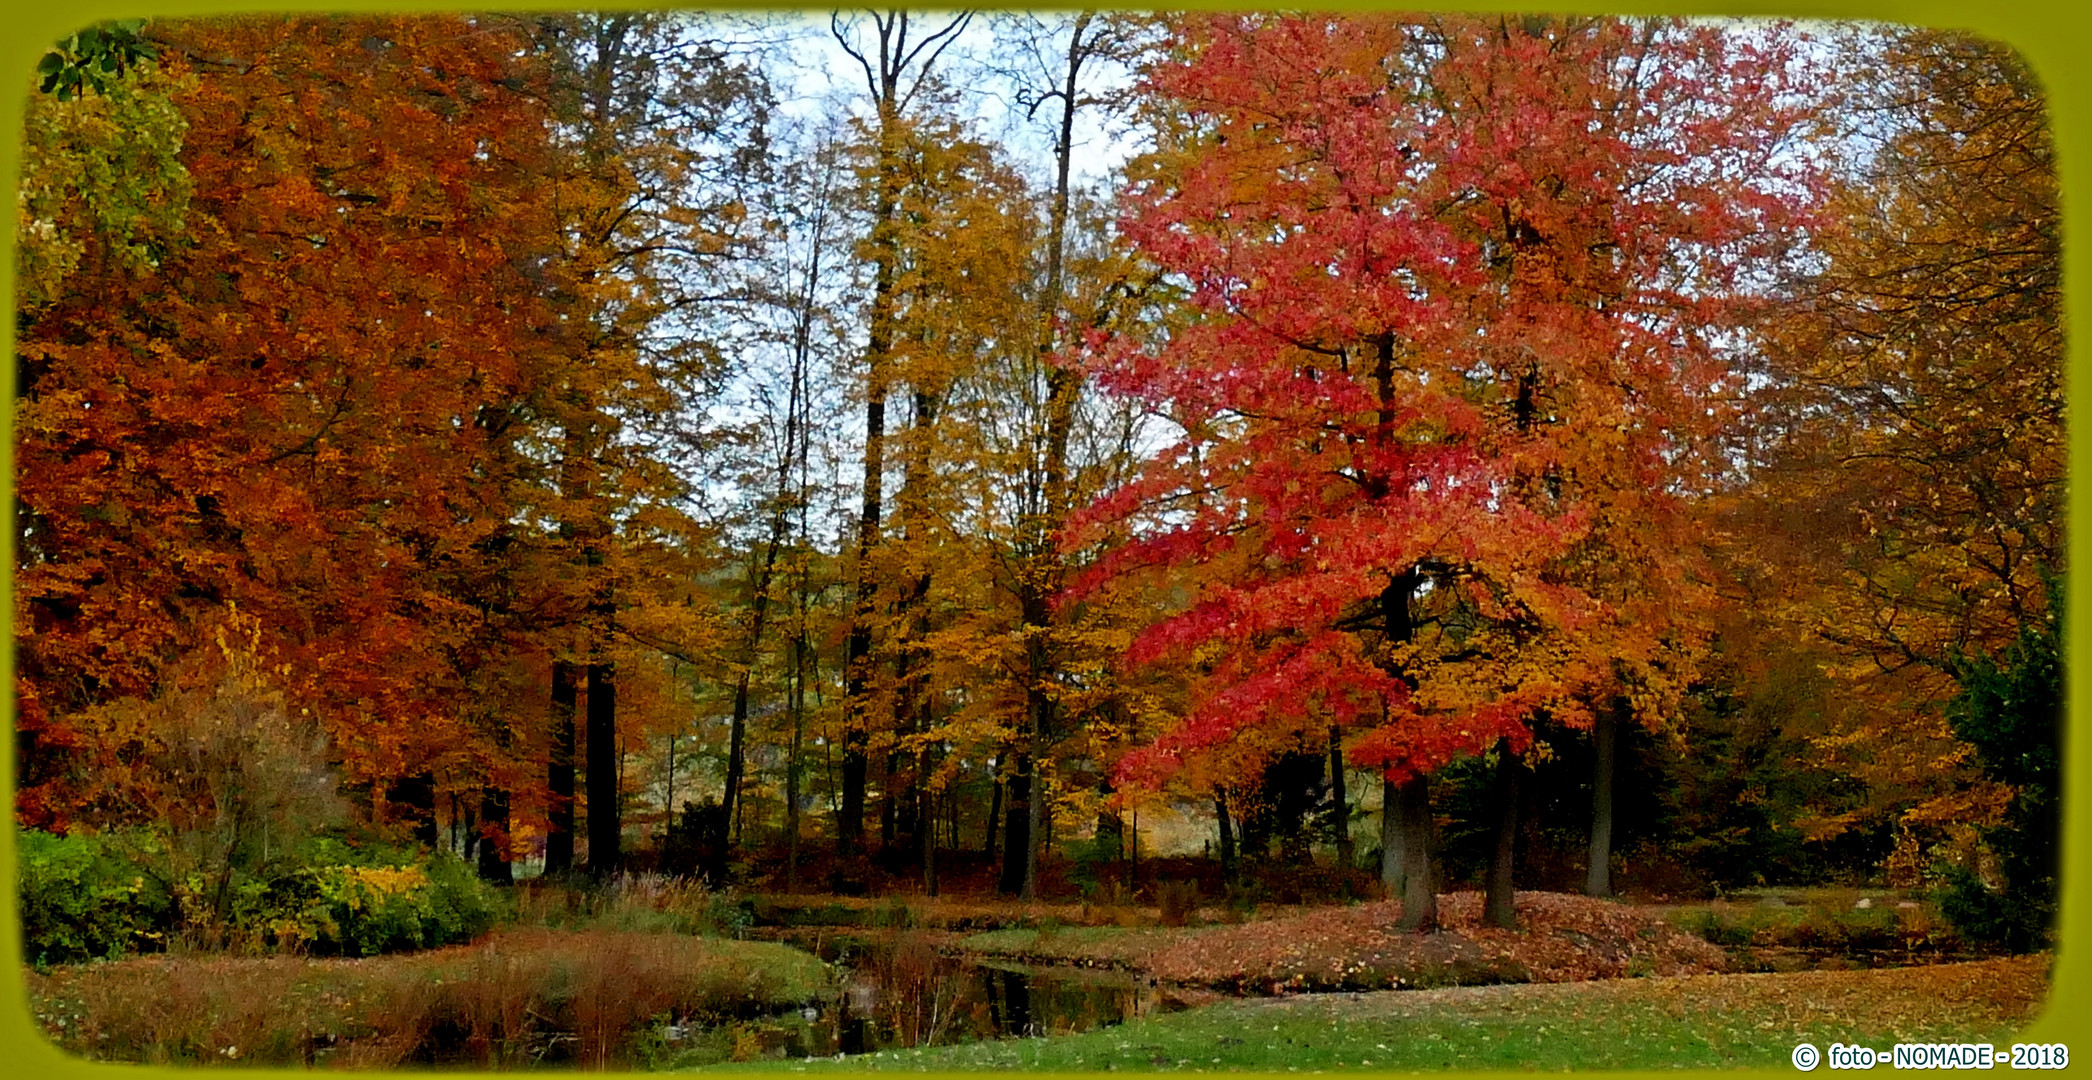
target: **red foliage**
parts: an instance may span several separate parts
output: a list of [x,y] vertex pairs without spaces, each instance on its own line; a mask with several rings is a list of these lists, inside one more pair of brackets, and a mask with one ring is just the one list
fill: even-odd
[[[1133,534],[1075,586],[1077,594],[1142,567],[1163,567],[1195,587],[1195,599],[1136,640],[1128,659],[1187,658],[1205,672],[1203,695],[1180,728],[1122,766],[1129,779],[1156,780],[1186,752],[1224,745],[1243,727],[1328,720],[1374,725],[1350,758],[1404,775],[1509,738],[1522,745],[1536,712],[1581,725],[1594,699],[1624,692],[1649,721],[1689,675],[1704,587],[1694,552],[1693,502],[1727,470],[1719,441],[1739,379],[1723,356],[1755,311],[1750,275],[1783,254],[1814,196],[1813,176],[1782,146],[1798,132],[1800,69],[1786,40],[1674,23],[1216,15],[1187,18],[1180,57],[1148,75],[1165,113],[1162,147],[1131,191],[1122,234],[1188,288],[1198,317],[1161,344],[1098,341],[1091,367],[1109,389],[1165,406],[1187,432],[1131,485],[1090,508],[1077,543],[1122,526]],[[1420,626],[1391,626],[1375,606],[1393,582],[1414,576]]]

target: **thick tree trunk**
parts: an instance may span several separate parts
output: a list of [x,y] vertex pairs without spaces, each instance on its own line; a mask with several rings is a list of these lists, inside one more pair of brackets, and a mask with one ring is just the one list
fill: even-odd
[[1405,932],[1432,932],[1438,929],[1437,886],[1433,863],[1435,852],[1435,827],[1430,806],[1428,778],[1416,774],[1397,786],[1396,800],[1404,836],[1400,844],[1403,863],[1402,919],[1397,928]]
[[[468,863],[476,859],[478,834],[476,813],[467,810],[462,804],[458,793],[454,791],[449,796],[451,812],[449,847]],[[266,829],[263,834],[266,845]],[[264,858],[268,857],[265,849]]]
[[1026,864],[1032,849],[1030,829],[1035,816],[1031,813],[1032,791],[1032,765],[1028,754],[1020,751],[1015,756],[1012,770],[1006,781],[1008,795],[1004,812],[1005,819],[1003,864],[998,884],[999,891],[1006,895],[1022,894],[1027,883]]
[[869,766],[869,717],[871,701],[871,640],[877,589],[876,575],[871,564],[878,531],[880,454],[872,447],[883,438],[883,399],[867,407],[866,493],[858,548],[859,568],[856,603],[848,639],[845,667],[845,728],[842,741],[841,794],[836,827],[837,859],[851,861],[862,853],[867,779]]
[[550,799],[545,871],[547,876],[569,873],[574,869],[576,713],[579,677],[576,665],[566,661],[554,661],[551,692],[553,729],[547,779]]
[[[1387,837],[1388,824],[1383,822],[1383,881],[1389,881],[1390,871],[1398,867],[1395,876],[1400,881],[1403,913],[1399,929],[1416,932],[1436,931],[1438,924],[1435,859],[1435,827],[1430,806],[1428,777],[1417,773],[1390,788],[1384,786],[1384,795],[1393,797],[1382,813],[1396,815],[1398,835],[1391,844]],[[1416,626],[1410,602],[1424,577],[1412,567],[1392,577],[1379,599],[1385,641],[1392,644],[1411,640]],[[1394,348],[1392,335],[1383,335],[1379,342],[1376,378],[1382,398],[1379,414],[1384,429],[1391,429],[1395,417]],[[1414,681],[1399,669],[1389,672],[1414,687]]]
[[1612,895],[1609,865],[1613,829],[1615,742],[1618,705],[1596,711],[1592,732],[1595,757],[1593,773],[1593,810],[1589,841],[1586,894],[1593,897],[1608,897]]
[[1484,925],[1504,929],[1515,929],[1514,880],[1516,840],[1520,821],[1520,783],[1523,766],[1506,739],[1499,742],[1494,797],[1500,807],[1494,854],[1487,880],[1484,907]]
[[1354,868],[1354,852],[1349,830],[1350,807],[1348,800],[1341,732],[1336,725],[1330,727],[1329,763],[1332,804],[1332,818],[1338,869],[1348,872]]
[[884,471],[885,412],[893,338],[893,310],[897,255],[890,229],[897,202],[893,182],[883,178],[892,155],[886,107],[881,106],[881,178],[874,237],[875,267],[870,340],[866,351],[868,367],[862,507],[859,522],[855,598],[846,652],[842,789],[836,833],[839,860],[850,860],[862,854],[866,793],[869,768],[869,733],[872,687],[872,625],[878,616],[878,576],[873,557],[880,543]]
[[588,799],[589,872],[600,879],[617,873],[621,864],[621,800],[617,735],[614,664],[597,662],[587,665],[586,748],[586,788]]
[[[904,176],[900,140],[902,128],[900,80],[913,54],[893,48],[896,38],[906,41],[906,14],[872,17],[878,34],[877,70],[869,87],[876,111],[877,154],[871,243],[873,276],[866,349],[866,395],[863,497],[859,525],[855,595],[846,655],[842,787],[836,832],[838,860],[849,861],[862,856],[872,696],[872,624],[877,618],[878,577],[873,556],[880,544],[883,503],[885,416],[896,336],[900,254],[896,234]],[[850,48],[838,24],[831,24],[838,41]]]
[[1041,847],[1050,841],[1050,823],[1045,814],[1047,799],[1046,779],[1044,771],[1043,741],[1035,738],[1033,754],[1029,755],[1030,775],[1027,786],[1026,813],[1027,824],[1024,849],[1021,900],[1032,901],[1038,897],[1038,867]]
[[1381,860],[1380,865],[1380,878],[1386,895],[1392,897],[1401,896],[1406,870],[1404,859],[1406,832],[1402,826],[1398,787],[1393,781],[1383,777],[1382,808],[1380,831]]
[[1214,802],[1219,834],[1221,874],[1224,883],[1233,884],[1236,880],[1236,852],[1234,830],[1225,788],[1215,787]]
[[437,823],[435,781],[432,773],[424,771],[400,778],[391,785],[387,801],[406,812],[400,815],[413,824],[412,834],[414,841],[431,849],[438,847],[441,838]]
[[[928,538],[928,489],[935,471],[933,453],[943,392],[935,386],[917,386],[911,393],[912,410],[901,489],[897,494],[899,539],[908,564],[903,572],[903,587],[891,614],[902,632],[894,650],[895,682],[893,729],[897,739],[929,728],[930,712],[926,685],[930,658],[923,643],[931,625],[926,605],[933,581],[931,566],[920,547]],[[920,830],[922,788],[926,777],[921,754],[915,763],[905,763],[898,748],[887,757],[887,779],[882,817],[882,850],[893,848],[903,835],[906,849],[919,859],[922,855]]]

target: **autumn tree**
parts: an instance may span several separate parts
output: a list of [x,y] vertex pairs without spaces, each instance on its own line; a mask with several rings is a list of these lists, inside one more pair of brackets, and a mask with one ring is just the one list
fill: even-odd
[[[769,267],[758,290],[774,314],[770,339],[781,362],[760,373],[749,394],[758,407],[741,503],[755,531],[749,532],[747,655],[752,670],[764,650],[754,605],[782,605],[769,651],[781,677],[785,722],[773,735],[783,746],[782,792],[787,891],[796,891],[805,824],[801,808],[812,788],[806,763],[809,733],[823,729],[815,706],[824,696],[823,659],[816,644],[833,612],[825,598],[834,581],[835,559],[821,549],[815,531],[842,497],[836,482],[816,474],[816,461],[845,452],[822,436],[831,435],[817,419],[838,409],[843,380],[836,378],[837,359],[847,353],[847,298],[852,262],[842,248],[850,235],[854,182],[849,135],[841,118],[830,116],[806,129],[788,129],[775,202],[776,237],[768,249]],[[744,709],[738,673],[734,709]]]
[[[151,29],[181,113],[179,163],[189,182],[182,231],[147,245],[142,261],[97,235],[60,288],[32,307],[18,340],[17,458],[23,535],[17,564],[18,688],[25,732],[69,731],[77,766],[124,749],[96,744],[91,711],[102,702],[155,695],[165,663],[189,649],[212,613],[236,604],[267,630],[258,646],[290,699],[322,719],[349,776],[382,808],[387,787],[429,762],[472,752],[470,727],[452,722],[460,676],[451,649],[475,633],[446,578],[511,511],[473,472],[487,445],[481,410],[510,400],[524,380],[540,312],[528,303],[490,308],[487,297],[529,295],[517,257],[540,214],[535,179],[546,163],[545,114],[512,63],[519,42],[496,26],[463,20],[321,19],[170,24]],[[66,804],[111,794],[34,748],[22,799],[35,823],[62,823]]]
[[867,323],[862,507],[857,525],[855,603],[847,648],[841,796],[836,831],[839,858],[861,851],[873,702],[873,639],[878,612],[879,583],[873,556],[880,543],[884,507],[886,410],[892,377],[895,308],[900,269],[896,237],[901,190],[905,183],[901,149],[907,117],[936,62],[970,20],[970,15],[957,15],[928,33],[912,27],[908,11],[868,12],[869,32],[838,14],[831,19],[832,36],[862,69],[873,114],[868,122],[874,154],[865,180],[870,191],[870,233],[865,242],[873,277]]
[[1103,70],[1125,63],[1144,43],[1145,21],[1083,12],[1049,22],[1030,15],[1004,20],[1004,39],[1017,56],[1011,73],[1029,118],[1051,121],[1053,184],[1047,207],[1041,279],[1036,286],[1033,368],[1044,380],[1036,389],[1035,420],[1023,458],[1012,463],[1025,479],[1012,575],[1024,658],[1024,719],[1008,784],[1012,801],[1000,888],[1032,899],[1036,892],[1038,844],[1044,800],[1033,771],[1060,723],[1063,645],[1056,627],[1051,601],[1061,590],[1065,570],[1059,535],[1075,502],[1070,474],[1070,453],[1084,379],[1071,354],[1076,335],[1105,321],[1120,295],[1095,295],[1087,325],[1070,326],[1069,252],[1077,115],[1098,113],[1119,103],[1096,87]]
[[1838,728],[1821,736],[1819,747],[1873,788],[1872,806],[1823,818],[1816,831],[1827,838],[1869,817],[1893,819],[1898,836],[1891,880],[1914,881],[1932,859],[1975,840],[1973,829],[2003,812],[2005,791],[1976,775],[1971,747],[1951,731],[1945,703],[1970,691],[1963,674],[2048,631],[2051,575],[2063,569],[2064,386],[2059,209],[2052,144],[2040,87],[2018,58],[1997,44],[1954,32],[1909,30],[1845,42],[1852,63],[1879,76],[1855,95],[1839,145],[1851,148],[1814,243],[1822,261],[1794,282],[1794,305],[1768,353],[1752,436],[1753,488],[1737,501],[1738,526],[1764,539],[1738,555],[1738,579],[1778,627],[1814,640],[1849,694]]
[[[751,244],[746,187],[763,176],[767,86],[749,65],[670,14],[617,13],[539,18],[532,28],[551,67],[555,128],[562,152],[549,173],[559,246],[542,264],[543,290],[559,315],[549,337],[559,366],[532,403],[535,419],[555,432],[541,450],[552,492],[538,504],[565,557],[547,630],[580,635],[554,646],[549,786],[554,802],[547,871],[572,867],[575,746],[585,742],[591,873],[613,872],[620,860],[622,826],[615,668],[609,657],[624,643],[642,643],[697,663],[711,628],[699,613],[678,610],[677,595],[633,582],[687,579],[690,573],[649,561],[649,552],[679,562],[693,554],[694,525],[676,505],[693,480],[692,456],[703,454],[704,431],[684,421],[697,412],[720,358],[705,316],[741,293],[732,264]],[[573,737],[576,707],[585,701],[585,741]]]
[[[1688,523],[1695,498],[1727,470],[1715,441],[1735,379],[1720,350],[1750,312],[1746,275],[1753,263],[1780,256],[1801,213],[1807,175],[1780,155],[1799,118],[1788,102],[1789,45],[1686,24],[1453,18],[1426,21],[1223,16],[1186,22],[1181,57],[1149,72],[1165,120],[1161,150],[1133,190],[1124,233],[1145,255],[1189,282],[1204,318],[1154,349],[1121,338],[1097,360],[1108,387],[1180,409],[1186,435],[1131,484],[1091,509],[1094,522],[1148,515],[1100,575],[1148,562],[1186,571],[1196,595],[1141,636],[1128,658],[1192,655],[1210,672],[1185,723],[1126,766],[1128,776],[1155,778],[1186,753],[1263,725],[1359,728],[1347,758],[1383,770],[1394,794],[1458,755],[1494,750],[1509,791],[1539,720],[1586,729],[1596,703],[1621,695],[1641,722],[1660,723],[1690,673],[1699,585]],[[1405,925],[1430,925],[1435,904],[1420,872],[1405,893]],[[1499,871],[1491,919],[1509,922],[1508,875]]]

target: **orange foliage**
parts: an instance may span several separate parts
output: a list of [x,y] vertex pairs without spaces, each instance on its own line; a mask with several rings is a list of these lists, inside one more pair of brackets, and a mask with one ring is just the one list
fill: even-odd
[[26,533],[16,584],[22,728],[33,750],[18,801],[26,824],[61,826],[82,794],[62,755],[98,741],[85,711],[102,700],[153,695],[168,662],[198,645],[199,628],[231,602],[261,622],[281,690],[323,719],[354,778],[389,778],[456,748],[469,729],[455,722],[462,655],[482,646],[470,591],[507,516],[506,487],[488,474],[501,406],[527,385],[540,318],[530,273],[544,218],[537,184],[548,148],[544,108],[515,60],[522,43],[498,20],[375,19],[201,21],[174,25],[174,67],[192,76],[175,98],[190,127],[180,158],[194,184],[186,234],[143,279],[115,273],[80,282],[20,331],[17,475]]

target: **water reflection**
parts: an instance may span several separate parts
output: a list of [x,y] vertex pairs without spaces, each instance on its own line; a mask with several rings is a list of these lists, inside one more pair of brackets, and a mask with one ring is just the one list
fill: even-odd
[[879,1050],[985,1039],[1080,1032],[1181,1006],[1146,979],[1124,972],[960,959],[940,955],[927,942],[905,936],[889,942],[825,941],[816,951],[848,972],[841,991],[827,1002],[766,1022],[760,1034],[764,1051],[800,1057],[866,1053]]

